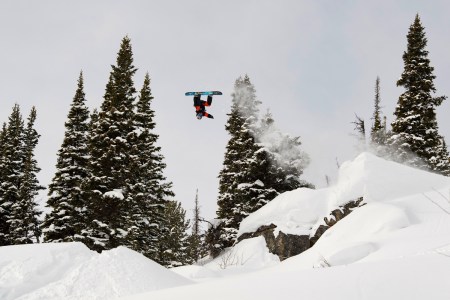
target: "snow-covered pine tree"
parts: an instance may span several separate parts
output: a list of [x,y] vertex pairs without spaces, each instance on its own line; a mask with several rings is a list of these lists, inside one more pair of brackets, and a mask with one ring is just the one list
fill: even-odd
[[193,213],[193,214],[192,235],[196,236],[200,236],[201,235],[200,222],[201,221],[200,212],[199,198],[198,189],[196,190],[195,203]]
[[19,193],[22,174],[22,160],[24,156],[24,143],[23,139],[24,133],[24,124],[20,110],[20,106],[16,103],[9,118],[7,126],[3,130],[2,156],[3,160],[0,184],[0,246],[10,245],[14,244],[14,240],[11,234],[11,223],[16,222],[12,214],[13,206],[20,201]]
[[442,137],[438,132],[438,127],[435,110],[446,98],[446,96],[441,96],[435,97],[431,94],[437,92],[434,83],[435,76],[433,73],[434,69],[431,65],[426,48],[427,44],[427,39],[425,36],[425,32],[418,14],[417,14],[413,23],[410,27],[407,36],[407,50],[403,53],[404,70],[396,84],[405,88],[405,92],[399,97],[398,103],[394,113],[396,118],[392,123],[392,135],[388,138],[388,143],[393,150],[395,159],[413,166],[420,167],[443,173],[447,172],[449,165],[439,163],[443,161],[438,158],[440,149],[442,149]]
[[34,157],[34,151],[38,141],[39,135],[34,128],[34,123],[36,119],[36,109],[33,107],[27,121],[26,129],[20,111],[20,107],[16,104],[11,115],[4,136],[3,151],[3,166],[0,193],[0,241],[2,245],[22,244],[38,242],[40,234],[39,222],[38,218],[41,213],[37,208],[37,204],[34,199],[40,189],[44,189],[39,184],[36,175],[40,170]]
[[377,75],[375,86],[374,110],[372,118],[373,122],[371,129],[371,143],[375,148],[379,148],[385,145],[386,141],[386,128],[383,126],[385,125],[382,119],[382,115],[380,103],[381,103],[380,88],[380,79]]
[[67,242],[75,240],[75,236],[80,234],[86,223],[86,205],[81,193],[81,186],[83,179],[87,177],[87,167],[89,155],[88,148],[89,111],[86,104],[82,71],[80,73],[76,91],[69,111],[67,120],[65,124],[65,133],[63,142],[58,152],[56,171],[51,184],[49,186],[49,198],[46,205],[53,210],[47,214],[43,223],[44,241],[49,242]]
[[301,144],[300,137],[293,137],[280,131],[276,126],[272,114],[268,110],[261,120],[261,124],[257,134],[257,140],[267,153],[270,163],[265,173],[266,175],[264,180],[265,186],[274,189],[278,194],[296,189],[300,187],[306,187],[313,188],[314,186],[301,179],[304,168],[309,164],[309,157],[300,148]]
[[356,114],[355,115],[356,120],[352,122],[355,125],[354,130],[356,131],[356,135],[358,142],[358,143],[357,147],[358,151],[365,151],[366,149],[366,136],[365,121],[360,117]]
[[83,190],[87,204],[89,221],[86,228],[83,232],[83,242],[92,249],[98,251],[114,248],[120,245],[130,245],[131,243],[128,239],[129,230],[132,225],[130,209],[133,201],[130,195],[132,170],[129,169],[134,164],[132,160],[131,151],[132,146],[131,142],[133,131],[134,108],[133,104],[136,91],[133,85],[133,76],[137,70],[134,66],[130,39],[126,36],[122,41],[116,63],[112,68],[100,112],[96,118],[96,122],[92,122],[89,140],[90,158],[88,168],[89,173],[86,181],[83,185]]
[[271,186],[266,187],[263,181],[270,164],[268,153],[257,142],[255,137],[258,129],[258,117],[260,101],[256,99],[255,89],[247,75],[243,78],[238,78],[235,83],[231,112],[226,127],[231,137],[227,144],[223,167],[219,175],[219,192],[217,217],[225,224],[215,228],[222,228],[220,242],[217,246],[222,249],[231,246],[235,241],[240,222],[251,213],[255,211],[274,198],[278,194]]
[[151,93],[149,74],[147,72],[136,106],[136,113],[134,117],[134,131],[133,135],[132,160],[133,165],[131,169],[133,183],[130,193],[133,200],[133,205],[130,210],[132,214],[133,229],[130,234],[131,245],[134,250],[139,252],[154,260],[158,260],[158,244],[162,237],[162,233],[164,222],[164,206],[166,205],[168,197],[175,196],[171,189],[172,184],[167,182],[163,172],[166,166],[164,160],[160,147],[156,145],[159,136],[155,133],[154,111],[150,108],[153,97]]
[[6,210],[3,208],[4,204],[2,198],[2,186],[4,179],[5,167],[5,152],[4,154],[5,148],[7,128],[6,122],[4,122],[1,130],[0,131],[0,246],[1,246],[7,243],[3,240],[3,235],[8,231],[6,222],[7,218]]
[[443,136],[440,144],[437,149],[435,159],[432,159],[432,164],[435,165],[436,170],[438,170],[441,174],[446,176],[450,176],[450,157],[449,152],[444,138]]
[[185,219],[186,211],[182,208],[180,203],[172,200],[168,200],[164,208],[164,223],[161,232],[162,233],[159,245],[159,249],[158,262],[163,265],[170,268],[192,263],[187,250],[188,248],[188,236],[187,231],[189,227],[189,220]]
[[46,188],[41,186],[37,178],[37,174],[40,170],[37,164],[34,153],[36,147],[40,136],[37,132],[34,127],[37,115],[35,107],[32,107],[23,136],[23,145],[24,149],[22,158],[21,181],[19,191],[19,201],[14,204],[11,209],[11,215],[10,224],[11,236],[14,244],[25,244],[39,242],[41,231],[39,217],[42,212],[38,209],[38,205],[35,201],[35,197],[38,195],[38,191]]
[[204,243],[204,235],[202,232],[200,224],[201,220],[199,200],[198,189],[196,191],[194,210],[193,208],[193,218],[191,228],[191,233],[189,237],[189,241],[188,245],[189,245],[188,251],[190,259],[194,262],[196,262],[202,257],[207,255],[207,249]]
[[[0,130],[0,173],[2,169],[3,163],[4,149],[4,145],[6,141],[7,126],[6,122],[4,122],[1,129]],[[0,174],[1,177],[1,172]]]
[[361,140],[365,141],[366,137],[365,125],[365,121],[362,118],[355,114],[356,121],[352,122],[355,126],[354,130],[356,131],[358,135]]

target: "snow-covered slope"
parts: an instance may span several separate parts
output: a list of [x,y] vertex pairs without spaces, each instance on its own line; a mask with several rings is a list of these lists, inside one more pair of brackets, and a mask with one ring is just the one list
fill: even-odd
[[63,243],[59,244],[47,244],[12,246],[0,247],[0,300],[7,300],[18,299],[23,300],[40,299],[45,300],[56,299],[111,299],[126,295],[192,283],[191,281],[172,272],[139,254],[126,248],[121,247],[99,254],[90,250],[81,243]]
[[[189,285],[130,297],[125,299],[175,299],[183,297],[189,299],[223,299],[275,299],[281,297],[291,299],[450,299],[450,178],[411,168],[379,158],[369,153],[363,153],[354,160],[342,165],[337,183],[329,188],[318,190],[301,189],[283,194],[244,220],[239,233],[250,232],[263,225],[274,224],[285,233],[310,234],[330,211],[347,202],[362,196],[367,204],[357,209],[329,229],[311,249],[275,265],[245,274],[246,264],[239,265],[241,271],[239,275],[216,278],[195,286]],[[208,268],[224,260],[223,256],[197,269]],[[228,274],[217,270],[215,274]],[[267,251],[262,245],[260,251]]]
[[[337,183],[332,187],[318,190],[300,189],[285,193],[279,196],[258,211],[248,217],[242,222],[238,235],[248,232],[252,232],[263,225],[276,224],[277,228],[285,233],[298,234],[308,234],[310,229],[315,227],[328,213],[351,200],[364,196],[364,202],[371,203],[389,202],[400,198],[423,193],[437,199],[439,203],[444,202],[444,206],[448,202],[436,193],[443,188],[447,198],[450,196],[448,191],[444,190],[450,186],[450,178],[412,168],[393,162],[385,160],[368,153],[363,153],[354,160],[343,164],[340,169]],[[425,202],[430,203],[425,196],[421,196]]]
[[290,299],[344,299],[348,300],[371,299],[450,299],[450,179],[383,160],[368,153],[363,153],[355,159],[342,165],[337,183],[329,188],[317,190],[301,189],[283,194],[244,220],[240,232],[247,232],[272,223],[285,233],[310,234],[330,211],[347,202],[362,196],[367,204],[355,210],[324,233],[312,248],[280,263],[277,256],[270,254],[262,237],[245,240],[215,259],[196,265],[167,270],[131,250],[120,248],[99,254],[89,251],[81,244],[65,244],[0,247],[0,299],[113,299],[121,296],[125,299],[143,300],[152,299]]

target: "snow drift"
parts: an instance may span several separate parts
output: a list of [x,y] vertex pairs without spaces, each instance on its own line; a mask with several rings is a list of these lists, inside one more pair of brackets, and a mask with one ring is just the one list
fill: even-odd
[[[450,299],[450,222],[450,178],[426,172],[381,159],[369,153],[363,153],[353,160],[342,165],[337,183],[331,187],[318,190],[300,189],[282,194],[243,221],[238,234],[252,232],[264,225],[275,224],[281,232],[301,235],[312,234],[330,212],[349,201],[362,197],[366,205],[356,209],[325,232],[313,247],[302,253],[277,264],[265,264],[265,268],[246,274],[244,265],[238,276],[219,276],[209,281],[203,278],[200,286],[189,285],[125,298],[130,300],[191,298],[200,299],[222,299],[275,299],[281,297],[289,299],[414,299]],[[211,268],[214,263],[218,264],[225,258],[220,257],[200,268]],[[258,244],[252,241],[262,237],[242,241],[253,247]],[[215,274],[231,274],[220,270],[216,269]],[[267,251],[263,244],[259,244],[261,251]],[[245,248],[240,242],[234,248]]]
[[[301,235],[310,233],[310,230],[320,223],[325,216],[334,209],[360,197],[364,197],[364,202],[369,204],[374,203],[387,202],[410,195],[429,193],[436,195],[440,189],[450,188],[450,178],[405,166],[394,162],[384,160],[369,153],[363,153],[353,161],[343,163],[339,171],[337,183],[333,187],[317,190],[312,190],[304,188],[282,194],[256,212],[244,219],[238,232],[238,236],[246,232],[252,232],[263,225],[276,224],[277,228],[285,233]],[[438,202],[446,202],[445,199],[438,199]],[[449,197],[449,190],[444,191]],[[430,202],[424,197],[424,202]]]
[[137,253],[124,247],[106,251],[101,254],[91,251],[81,243],[61,243],[59,244],[41,244],[0,247],[0,299],[5,300],[46,299],[111,299],[126,295],[192,283],[187,279],[180,276]]
[[303,253],[280,262],[278,257],[269,252],[262,237],[244,240],[213,260],[204,260],[197,265],[168,270],[124,247],[98,254],[90,251],[82,244],[52,244],[0,247],[0,299],[112,299],[117,298],[133,300],[162,299],[276,299],[281,297],[289,299],[344,299],[349,300],[370,299],[443,299],[450,299],[450,178],[415,169],[384,160],[368,153],[363,153],[355,159],[342,165],[337,183],[332,187],[316,190],[300,189],[283,194],[244,220],[239,233],[251,232],[263,225],[275,224],[283,233],[311,234],[331,211],[351,200],[362,196],[366,205],[357,208],[326,231],[312,247]]

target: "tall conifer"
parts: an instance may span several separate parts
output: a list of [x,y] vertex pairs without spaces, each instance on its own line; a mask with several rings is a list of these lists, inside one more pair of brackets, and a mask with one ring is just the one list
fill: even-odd
[[259,121],[259,106],[261,102],[257,100],[255,89],[248,76],[236,80],[233,96],[231,112],[226,127],[231,137],[228,142],[226,149],[223,167],[219,175],[219,191],[217,216],[221,221],[212,225],[205,236],[211,253],[215,255],[221,250],[232,245],[236,241],[238,228],[243,219],[269,202],[280,193],[303,186],[313,187],[299,179],[308,158],[298,149],[301,143],[298,137],[291,137],[276,130],[272,116],[269,112]]
[[11,212],[11,234],[14,244],[38,243],[41,233],[39,217],[42,212],[38,209],[38,205],[35,201],[35,197],[38,195],[38,191],[46,188],[41,186],[37,178],[37,174],[40,170],[37,164],[34,153],[36,147],[40,136],[37,132],[34,127],[37,115],[35,107],[32,107],[23,136],[23,146],[24,148],[22,160],[22,168],[21,181],[19,191],[19,201],[13,204]]
[[396,117],[392,124],[392,134],[388,142],[392,147],[396,159],[418,167],[423,167],[438,172],[445,173],[449,166],[448,164],[443,165],[439,163],[439,153],[442,148],[442,138],[438,132],[438,127],[436,117],[436,109],[446,98],[446,96],[432,96],[436,91],[434,84],[435,75],[433,73],[434,69],[431,65],[426,48],[427,44],[424,28],[418,15],[416,15],[414,22],[410,27],[407,37],[407,50],[403,53],[404,70],[396,84],[405,88],[405,92],[400,97],[394,113]]
[[189,226],[189,222],[185,217],[186,211],[182,208],[180,202],[169,200],[165,206],[164,211],[164,217],[163,222],[165,223],[162,230],[161,240],[159,244],[159,253],[157,261],[161,264],[167,267],[175,267],[191,263],[193,263],[189,256],[188,249],[188,236],[187,231]]
[[84,241],[90,248],[99,251],[116,247],[120,245],[129,245],[128,234],[131,229],[130,208],[132,200],[130,192],[132,171],[130,167],[133,163],[131,155],[134,112],[133,107],[136,92],[133,81],[133,76],[137,70],[134,66],[130,39],[126,36],[122,41],[116,63],[112,68],[101,108],[96,122],[91,124],[91,135],[89,141],[90,152],[89,175],[84,185],[85,197],[88,201],[88,208],[90,221],[87,228],[83,231]]
[[155,132],[154,112],[151,107],[151,103],[153,99],[150,86],[150,78],[147,72],[136,106],[136,113],[134,116],[133,146],[131,150],[132,160],[132,182],[130,194],[133,199],[133,202],[131,210],[133,215],[131,219],[133,223],[133,229],[130,238],[133,242],[132,248],[153,259],[157,259],[158,253],[158,244],[161,241],[164,229],[164,212],[168,197],[174,196],[171,187],[171,183],[167,182],[163,172],[166,166],[164,162],[164,156],[160,153],[161,149],[157,144],[158,136]]
[[3,158],[2,183],[0,189],[0,243],[3,245],[22,244],[38,242],[40,234],[39,222],[38,218],[41,213],[38,209],[34,198],[43,187],[39,185],[36,175],[40,170],[34,157],[34,151],[38,141],[39,135],[34,128],[34,124],[36,119],[36,109],[33,107],[27,121],[27,126],[25,127],[20,111],[20,107],[16,104],[10,117],[6,128],[6,133],[3,134],[4,142],[2,146]]
[[226,147],[226,149],[223,167],[219,175],[219,192],[217,216],[225,223],[218,228],[223,228],[221,235],[221,243],[216,246],[222,249],[231,246],[235,241],[240,222],[251,212],[249,202],[257,202],[264,199],[258,199],[259,192],[263,187],[263,183],[257,178],[257,174],[252,173],[252,167],[258,163],[255,160],[257,155],[265,155],[262,150],[257,154],[261,147],[257,145],[254,135],[256,131],[259,110],[258,106],[260,103],[256,98],[254,86],[252,85],[248,76],[242,78],[238,78],[235,83],[231,111],[225,128],[231,136]]
[[381,101],[380,90],[380,79],[378,76],[376,79],[375,87],[374,110],[372,118],[373,122],[371,129],[371,143],[376,147],[385,145],[386,141],[386,129],[384,123],[382,119],[381,104],[380,106]]
[[8,120],[8,123],[2,134],[4,136],[3,151],[3,166],[1,174],[2,175],[0,189],[0,246],[9,245],[14,244],[14,239],[10,231],[14,229],[11,223],[18,223],[12,214],[13,206],[19,202],[20,198],[19,193],[22,174],[22,165],[24,154],[24,146],[23,142],[24,130],[24,124],[19,105],[16,103]]
[[193,262],[197,262],[200,258],[206,255],[207,253],[206,245],[204,243],[204,235],[202,232],[200,224],[201,220],[200,209],[198,189],[196,191],[195,202],[193,212],[193,218],[191,228],[191,233],[189,237],[189,246],[188,253],[189,251],[189,256]]
[[44,240],[47,242],[67,242],[75,240],[75,236],[80,234],[86,223],[86,206],[85,199],[83,199],[81,187],[82,182],[87,176],[87,167],[89,156],[87,141],[88,142],[89,111],[86,105],[84,89],[83,75],[81,71],[79,76],[77,88],[68,114],[68,118],[65,124],[66,129],[62,146],[58,152],[58,156],[56,168],[57,170],[49,187],[49,198],[46,205],[53,210],[46,217],[43,225],[44,229]]

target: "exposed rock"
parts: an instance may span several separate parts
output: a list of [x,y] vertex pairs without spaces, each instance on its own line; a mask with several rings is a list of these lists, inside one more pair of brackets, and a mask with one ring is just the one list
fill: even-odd
[[323,234],[327,230],[334,225],[339,221],[348,215],[356,208],[366,204],[361,202],[363,202],[363,196],[357,199],[349,202],[343,206],[341,206],[330,213],[329,216],[325,217],[324,220],[325,225],[320,225],[313,236],[310,238],[312,247]]
[[317,241],[326,231],[331,226],[324,225],[320,225],[313,236],[310,239],[311,246],[313,246]]
[[301,235],[285,234],[280,231],[276,239],[276,246],[274,254],[278,255],[281,260],[297,255],[301,253],[310,248],[310,241],[309,236],[305,235]]
[[283,260],[290,257],[301,253],[306,250],[310,247],[309,236],[305,235],[299,236],[298,235],[286,234],[280,231],[275,238],[274,230],[277,226],[273,224],[260,226],[255,232],[251,233],[244,233],[238,238],[237,243],[245,239],[261,236],[265,238],[267,246],[270,252],[274,254],[279,256],[280,260]]
[[332,211],[328,216],[324,218],[324,224],[319,226],[313,236],[305,235],[300,235],[286,234],[280,231],[276,237],[274,233],[276,226],[275,224],[265,225],[258,228],[255,232],[249,233],[245,233],[238,237],[237,243],[245,239],[252,238],[260,236],[264,237],[268,248],[271,253],[278,255],[281,260],[300,254],[314,245],[317,241],[327,230],[353,211],[356,208],[364,205],[362,196]]

